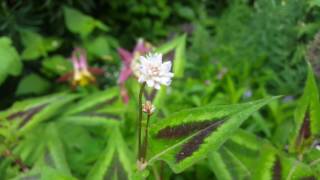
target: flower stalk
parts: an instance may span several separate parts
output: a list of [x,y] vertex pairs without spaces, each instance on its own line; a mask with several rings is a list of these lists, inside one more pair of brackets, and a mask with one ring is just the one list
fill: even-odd
[[[147,159],[146,161],[148,146],[148,141],[149,127],[150,119],[155,109],[155,108],[151,101],[147,101],[142,105],[142,99],[144,94],[144,90],[146,85],[151,88],[158,90],[160,89],[161,85],[169,86],[171,84],[171,80],[174,75],[171,71],[171,65],[172,65],[170,61],[162,62],[162,54],[155,53],[153,54],[149,54],[145,56],[142,56],[138,59],[140,60],[138,81],[142,84],[140,89],[139,98],[139,104],[138,127],[138,156],[137,165],[139,170],[141,171],[147,167]],[[144,128],[144,139],[142,135],[143,111],[147,116],[146,122]],[[142,144],[142,139],[144,140]]]
[[147,155],[148,140],[149,126],[150,118],[152,114],[147,114],[147,118],[145,130],[145,134],[143,146],[142,151],[142,155],[141,159],[144,160],[146,159]]
[[145,87],[146,83],[143,83],[141,86],[139,94],[139,107],[138,124],[138,158],[140,161],[141,157],[141,147],[142,131],[142,115],[143,111],[142,102],[143,94]]

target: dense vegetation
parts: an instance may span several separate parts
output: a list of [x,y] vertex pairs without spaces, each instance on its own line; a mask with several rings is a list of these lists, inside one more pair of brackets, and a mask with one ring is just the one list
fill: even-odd
[[[5,0],[0,3],[0,179],[136,179],[201,179],[235,180],[242,179],[264,180],[320,179],[320,101],[319,96],[320,60],[320,0],[218,0],[214,1],[198,0],[173,1],[165,0],[146,1],[130,0],[100,0],[32,1]],[[164,61],[172,62],[173,78],[170,87],[162,86],[159,90],[141,85],[136,69],[140,57],[151,52],[162,53]],[[140,114],[149,100],[156,111]]]

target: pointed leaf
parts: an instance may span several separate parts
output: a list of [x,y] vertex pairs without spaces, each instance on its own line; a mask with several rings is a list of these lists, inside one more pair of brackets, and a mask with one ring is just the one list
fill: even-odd
[[[223,105],[211,107],[193,108],[195,109],[186,110],[176,113],[154,125],[151,129],[153,134],[152,145],[151,145],[153,157],[150,158],[150,163],[159,159],[166,161],[173,170],[177,173],[192,165],[196,162],[206,157],[209,151],[215,151],[229,138],[250,115],[273,100],[278,97],[272,97],[260,100],[242,104],[232,105]],[[174,129],[179,126],[184,126],[189,123],[200,123],[204,121],[213,121],[208,126],[196,131],[185,137],[171,140],[162,139],[157,137],[158,134],[166,129]],[[171,131],[169,135],[176,136],[176,131]],[[192,131],[195,129],[187,125],[189,130]],[[215,122],[219,122],[217,127]]]

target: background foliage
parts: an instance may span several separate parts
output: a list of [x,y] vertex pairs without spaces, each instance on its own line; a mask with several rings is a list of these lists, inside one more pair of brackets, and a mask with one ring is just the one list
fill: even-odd
[[[218,0],[214,1],[198,0],[175,1],[163,0],[149,1],[127,0],[109,1],[105,0],[87,1],[73,0],[61,1],[27,1],[5,0],[0,2],[0,143],[0,179],[105,179],[227,179],[316,179],[320,177],[320,108],[318,91],[320,72],[320,0],[314,0]],[[136,127],[138,84],[132,76],[125,84],[130,100],[128,104],[122,102],[120,88],[117,81],[122,65],[117,51],[120,47],[131,50],[139,37],[152,43],[156,51],[166,54],[166,58],[173,60],[175,77],[171,87],[163,88],[153,96],[157,110],[151,121],[150,149],[148,154],[149,166],[145,171],[138,173],[136,167]],[[71,52],[76,46],[85,49],[90,67],[98,67],[104,70],[104,74],[98,77],[95,85],[73,89],[66,83],[57,83],[58,78],[72,71]]]

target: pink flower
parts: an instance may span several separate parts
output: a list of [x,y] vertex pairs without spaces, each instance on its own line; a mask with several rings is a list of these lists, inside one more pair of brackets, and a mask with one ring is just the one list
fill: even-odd
[[70,59],[72,63],[73,67],[73,71],[70,72],[60,77],[57,81],[60,82],[69,81],[71,85],[72,89],[74,89],[78,86],[86,86],[90,84],[94,84],[96,81],[96,79],[94,75],[101,75],[105,72],[103,70],[99,68],[89,67],[87,63],[87,59],[86,54],[84,50],[79,48],[75,48],[72,54]]
[[122,61],[122,66],[118,80],[118,82],[120,86],[121,95],[124,102],[127,103],[129,99],[129,97],[126,89],[124,84],[127,79],[132,75],[138,76],[139,72],[139,57],[146,54],[147,53],[152,49],[152,47],[150,43],[146,42],[142,39],[139,39],[133,51],[134,52],[131,52],[122,48],[119,48],[118,51]]

